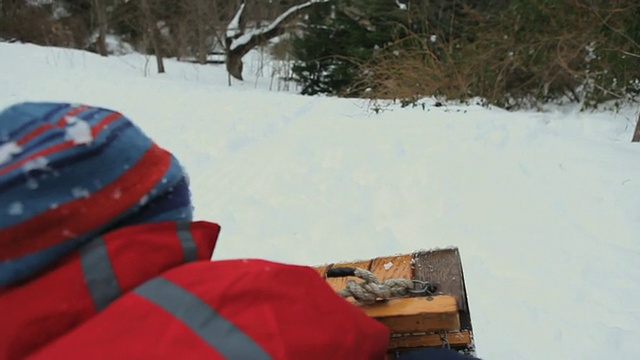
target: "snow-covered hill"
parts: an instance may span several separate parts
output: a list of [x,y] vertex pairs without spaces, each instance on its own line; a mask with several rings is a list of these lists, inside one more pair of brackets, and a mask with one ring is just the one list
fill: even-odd
[[436,247],[458,246],[462,253],[478,352],[484,359],[638,359],[640,348],[640,145],[629,143],[638,109],[624,109],[620,112],[579,113],[567,107],[542,113],[505,111],[474,106],[428,106],[425,110],[391,108],[379,115],[369,111],[366,103],[356,100],[304,96],[267,90],[278,87],[266,67],[259,78],[259,58],[248,59],[245,83],[234,82],[230,88],[223,67],[167,62],[167,75],[153,74],[154,59],[134,54],[106,58],[73,50],[0,43],[0,108],[19,101],[55,100],[86,103],[116,109],[130,117],[160,144],[174,152],[189,171],[197,217],[220,223],[223,230],[214,258],[257,257],[306,265],[395,254]]

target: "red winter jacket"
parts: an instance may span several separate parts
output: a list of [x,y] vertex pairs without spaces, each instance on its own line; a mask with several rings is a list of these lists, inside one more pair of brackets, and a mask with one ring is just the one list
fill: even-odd
[[0,308],[2,312],[0,319],[0,359],[18,359],[53,340],[87,320],[106,307],[115,299],[163,272],[186,262],[209,259],[214,248],[220,227],[215,224],[203,222],[165,222],[126,227],[104,234],[65,258],[40,275],[26,282],[7,289],[0,295]]
[[310,267],[287,265],[261,260],[243,260],[209,261],[219,232],[218,225],[204,222],[184,223],[166,222],[125,227],[99,237],[36,278],[0,292],[0,359],[313,359],[385,359],[389,330],[337,295]]

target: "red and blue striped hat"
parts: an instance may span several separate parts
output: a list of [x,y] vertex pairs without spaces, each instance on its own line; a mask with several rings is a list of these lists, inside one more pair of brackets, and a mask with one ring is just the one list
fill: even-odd
[[192,209],[186,175],[176,158],[156,144],[128,119],[120,113],[103,108],[62,103],[23,103],[12,106],[0,113],[0,287],[11,285],[36,273],[94,237],[115,228],[135,224],[173,220],[191,220]]

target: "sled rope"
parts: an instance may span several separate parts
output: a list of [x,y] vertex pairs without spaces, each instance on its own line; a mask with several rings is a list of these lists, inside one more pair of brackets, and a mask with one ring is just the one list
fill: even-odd
[[352,280],[348,280],[345,288],[337,293],[344,298],[352,297],[358,302],[364,304],[371,304],[381,300],[385,301],[394,298],[407,296],[411,294],[421,294],[432,295],[436,290],[434,286],[428,282],[417,280],[399,278],[389,279],[380,282],[376,276],[371,272],[367,270],[359,268],[329,268],[326,273],[326,277],[334,277],[355,276],[365,281],[359,282]]

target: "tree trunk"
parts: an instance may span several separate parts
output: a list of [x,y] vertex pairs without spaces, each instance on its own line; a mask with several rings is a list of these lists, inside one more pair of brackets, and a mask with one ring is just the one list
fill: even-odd
[[[242,57],[255,47],[266,44],[270,40],[285,33],[285,23],[302,10],[314,4],[330,1],[328,0],[310,0],[305,3],[293,6],[284,12],[275,20],[267,26],[261,29],[251,31],[249,34],[245,34],[243,26],[240,26],[244,12],[245,3],[243,2],[234,18],[228,25],[225,40],[226,69],[231,76],[239,80],[243,81],[242,72]],[[234,43],[234,41],[243,37],[243,42]],[[248,36],[248,39],[244,39],[243,36]],[[228,31],[233,27],[233,31]]]
[[99,54],[103,56],[108,56],[106,45],[107,19],[106,12],[106,8],[103,0],[94,0],[94,6],[96,17],[98,24],[98,37],[96,41],[96,48]]
[[198,19],[198,63],[205,64],[206,62],[209,51],[207,44],[207,36],[204,25],[202,24],[200,19]]
[[228,72],[232,77],[237,79],[243,81],[242,74],[243,66],[242,57],[246,54],[240,49],[236,48],[233,50],[229,50],[233,39],[227,38],[225,40],[225,62],[226,68]]
[[15,0],[2,0],[2,11],[5,17],[6,18],[10,20],[14,17],[15,17],[20,8],[26,6],[26,2]]
[[206,21],[208,21],[205,11],[206,4],[202,2],[205,0],[196,0],[196,12],[195,17],[197,33],[198,55],[198,63],[205,65],[209,51],[207,44],[207,40]]
[[154,23],[151,29],[151,40],[154,50],[156,57],[157,63],[158,73],[165,73],[165,69],[163,61],[163,56],[160,41],[160,32],[156,24]]
[[632,138],[632,142],[640,142],[640,113],[639,113],[635,128],[634,134]]
[[160,41],[160,32],[158,28],[157,23],[154,17],[148,0],[141,0],[141,4],[145,19],[146,30],[148,34],[156,57],[158,73],[165,73]]

